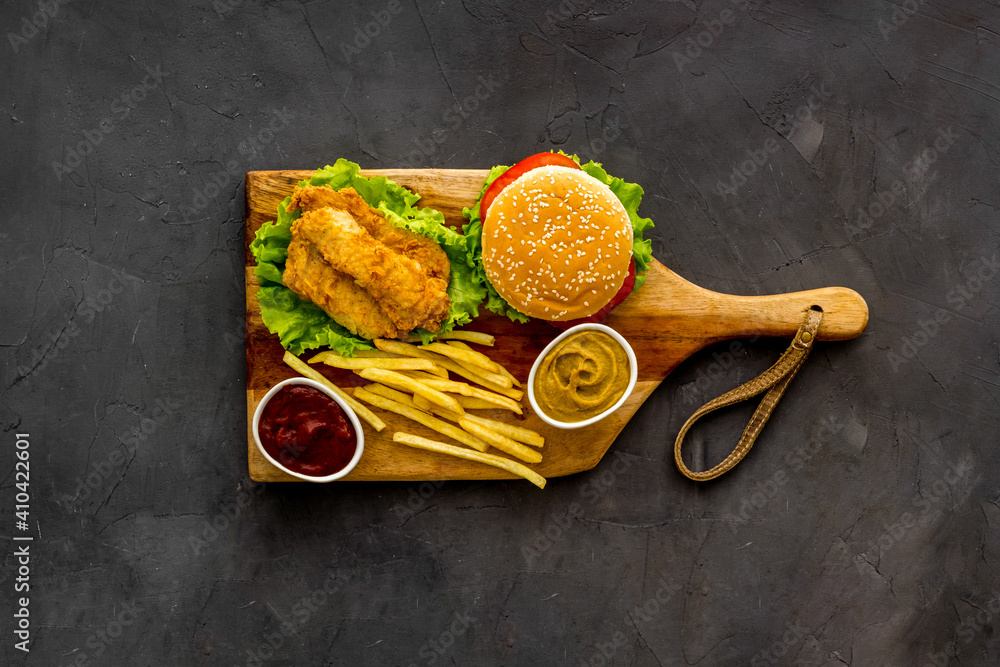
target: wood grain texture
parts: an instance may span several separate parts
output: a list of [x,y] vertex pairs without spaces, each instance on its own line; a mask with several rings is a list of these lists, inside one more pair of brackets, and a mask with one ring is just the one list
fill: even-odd
[[[532,467],[545,477],[568,475],[595,467],[628,421],[663,379],[687,357],[710,344],[732,338],[760,335],[791,338],[801,323],[805,310],[816,304],[825,310],[818,340],[846,340],[860,335],[868,321],[868,308],[862,296],[844,287],[829,287],[781,295],[735,296],[706,290],[685,280],[654,260],[645,285],[611,314],[606,323],[630,341],[639,362],[639,381],[633,394],[622,408],[601,422],[578,431],[565,431],[548,426],[533,414],[525,398],[523,418],[504,411],[479,411],[493,418],[511,420],[545,435],[544,461]],[[260,225],[274,218],[275,207],[290,193],[296,182],[308,178],[313,171],[247,172],[246,269],[248,459],[250,475],[254,481],[297,481],[270,465],[257,450],[250,431],[251,418],[261,397],[277,382],[297,374],[281,362],[283,349],[261,320],[256,298],[257,285],[249,244]],[[379,411],[388,426],[380,434],[366,428],[364,457],[345,481],[471,479],[507,479],[513,475],[481,464],[392,444],[391,434],[399,429],[441,440],[435,433],[406,419]],[[385,176],[422,195],[420,204],[441,210],[448,224],[456,226],[463,224],[462,208],[474,204],[487,170],[427,170],[361,170],[365,176]],[[541,321],[520,325],[485,311],[469,328],[496,334],[497,346],[488,352],[524,382],[536,355],[560,332]],[[318,369],[338,385],[352,387],[366,383],[352,373],[322,366]]]

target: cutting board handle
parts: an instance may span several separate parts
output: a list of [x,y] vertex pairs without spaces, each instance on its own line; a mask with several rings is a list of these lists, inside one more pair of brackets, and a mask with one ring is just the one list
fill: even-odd
[[617,310],[612,313],[630,334],[643,337],[651,330],[671,338],[676,349],[678,343],[687,348],[680,359],[713,342],[735,338],[761,336],[792,338],[803,321],[806,311],[815,304],[825,312],[816,340],[825,341],[847,340],[859,336],[868,324],[869,312],[865,300],[856,291],[843,287],[827,287],[791,293],[756,296],[743,296],[720,293],[703,288],[681,277],[655,260],[648,269],[647,284]]
[[816,339],[822,341],[848,340],[858,336],[865,330],[869,317],[867,302],[856,291],[842,287],[827,287],[791,293],[761,296],[736,296],[713,293],[728,312],[736,336],[772,336],[792,338],[802,323],[805,312],[814,305],[820,307],[824,314]]

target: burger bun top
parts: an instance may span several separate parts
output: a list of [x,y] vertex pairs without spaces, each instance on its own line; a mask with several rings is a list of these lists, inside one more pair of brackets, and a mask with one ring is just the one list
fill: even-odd
[[543,166],[527,172],[501,191],[490,207],[482,224],[482,260],[487,277],[499,294],[515,309],[531,317],[553,321],[565,321],[588,317],[598,312],[621,288],[627,275],[632,254],[632,227],[625,208],[608,186],[581,170],[560,166]]

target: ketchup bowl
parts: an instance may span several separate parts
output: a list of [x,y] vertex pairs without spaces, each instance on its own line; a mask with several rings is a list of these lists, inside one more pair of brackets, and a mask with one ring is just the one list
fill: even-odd
[[343,478],[356,466],[364,451],[364,433],[355,411],[325,385],[307,378],[291,378],[278,383],[266,393],[256,408],[252,423],[254,441],[261,454],[273,465],[284,472],[301,480],[313,482],[328,482]]

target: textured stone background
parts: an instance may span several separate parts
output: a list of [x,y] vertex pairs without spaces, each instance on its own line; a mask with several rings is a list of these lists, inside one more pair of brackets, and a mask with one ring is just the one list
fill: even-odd
[[[13,648],[13,545],[2,562],[3,664],[251,665],[282,643],[268,664],[643,665],[990,665],[1000,663],[1000,548],[998,166],[1000,162],[1000,10],[986,2],[645,1],[608,3],[567,0],[560,6],[466,0],[355,4],[309,2],[69,2],[49,5],[50,19],[30,0],[0,6],[3,93],[0,354],[3,360],[1,534],[14,533],[14,433],[31,435],[32,643],[28,656]],[[669,442],[694,408],[767,367],[785,346],[781,340],[718,345],[689,359],[649,399],[597,469],[535,489],[524,483],[255,485],[246,473],[243,335],[243,171],[318,167],[343,156],[369,167],[427,166],[483,168],[554,147],[586,155],[647,189],[642,211],[655,220],[654,254],[682,276],[716,291],[762,294],[841,284],[863,293],[873,313],[867,333],[853,342],[820,345],[746,461],[715,484],[690,484],[673,468]],[[693,455],[711,464],[734,444],[751,407],[708,420],[690,437]]]

